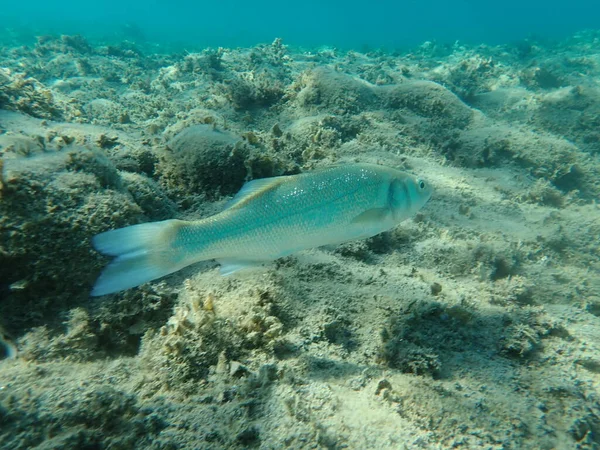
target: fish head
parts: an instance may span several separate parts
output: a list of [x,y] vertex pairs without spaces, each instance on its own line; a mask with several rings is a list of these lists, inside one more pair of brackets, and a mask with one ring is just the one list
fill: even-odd
[[433,188],[430,183],[422,178],[403,173],[392,178],[388,192],[388,199],[389,205],[396,220],[403,220],[413,215],[425,205],[430,198],[433,192]]

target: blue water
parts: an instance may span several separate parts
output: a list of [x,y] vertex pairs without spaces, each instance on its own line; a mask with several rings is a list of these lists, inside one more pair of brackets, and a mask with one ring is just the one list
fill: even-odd
[[286,44],[301,46],[330,46],[362,49],[366,47],[405,48],[430,40],[447,43],[459,41],[469,44],[487,43],[492,44],[510,42],[530,37],[560,39],[580,30],[599,27],[600,21],[600,2],[589,0],[557,1],[483,1],[467,0],[450,2],[441,0],[421,1],[319,1],[315,0],[293,1],[257,1],[227,0],[210,2],[182,0],[119,1],[113,0],[86,2],[79,0],[50,1],[32,0],[26,2],[2,0],[0,11],[0,33],[21,37],[43,34],[82,34],[89,38],[142,40],[163,43],[199,46],[247,46],[269,42],[280,36]]

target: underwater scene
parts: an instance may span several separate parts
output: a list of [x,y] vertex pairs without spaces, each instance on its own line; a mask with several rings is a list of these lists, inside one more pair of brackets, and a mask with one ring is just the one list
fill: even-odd
[[85,4],[71,1],[3,4],[0,14],[0,449],[166,450],[209,449],[600,449],[600,7],[587,1],[561,2],[383,2],[370,5],[339,1],[290,4],[267,2],[110,1]]

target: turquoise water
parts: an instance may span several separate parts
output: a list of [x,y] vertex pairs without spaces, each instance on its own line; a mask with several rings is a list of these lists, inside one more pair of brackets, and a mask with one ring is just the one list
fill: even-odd
[[153,42],[199,46],[248,46],[269,42],[279,36],[287,44],[301,46],[331,46],[346,48],[384,47],[390,49],[410,47],[429,40],[452,43],[458,40],[468,44],[509,42],[529,37],[559,39],[568,36],[581,29],[597,27],[600,22],[600,5],[592,0],[560,1],[529,1],[507,0],[500,2],[462,1],[388,1],[372,2],[307,0],[302,2],[263,1],[255,2],[229,0],[217,2],[174,0],[134,1],[125,2],[112,0],[85,3],[73,0],[50,2],[36,0],[29,2],[12,2],[2,5],[0,34],[19,40],[47,33],[66,34],[80,33],[89,38],[110,39],[148,40]]
[[[0,0],[0,450],[61,449],[135,450],[260,449],[600,449],[600,5],[589,1],[520,1],[302,2],[78,1]],[[413,218],[374,238],[294,254],[246,272],[221,277],[219,263],[256,264],[279,237],[264,230],[234,230],[228,244],[237,260],[206,261],[180,270],[174,228],[163,228],[166,219],[219,221],[219,214],[247,181],[302,173],[342,163],[369,163],[400,169],[421,178],[434,195]],[[416,206],[405,182],[380,186],[379,204],[359,210],[361,198],[373,193],[331,188],[331,180],[313,184],[357,215],[337,217],[319,190],[310,201],[301,185],[295,188],[307,200],[283,213],[281,189],[286,180],[253,182],[235,211],[255,205],[305,224],[337,221],[371,230],[394,215],[391,205]],[[299,248],[328,242],[314,233]],[[343,229],[330,242],[350,235]]]

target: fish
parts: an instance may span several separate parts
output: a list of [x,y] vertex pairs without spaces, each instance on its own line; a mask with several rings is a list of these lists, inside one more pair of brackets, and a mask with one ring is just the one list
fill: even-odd
[[335,245],[349,241],[368,238],[390,229],[413,215],[427,203],[433,192],[432,186],[423,179],[390,167],[371,164],[342,164],[299,174],[252,180],[246,183],[221,213],[199,220],[191,221],[172,219],[134,225],[101,233],[92,238],[92,244],[98,252],[114,258],[102,271],[91,291],[91,296],[100,296],[119,292],[165,276],[197,262],[215,259],[220,265],[221,275],[228,275],[243,269],[259,265],[310,248]]

